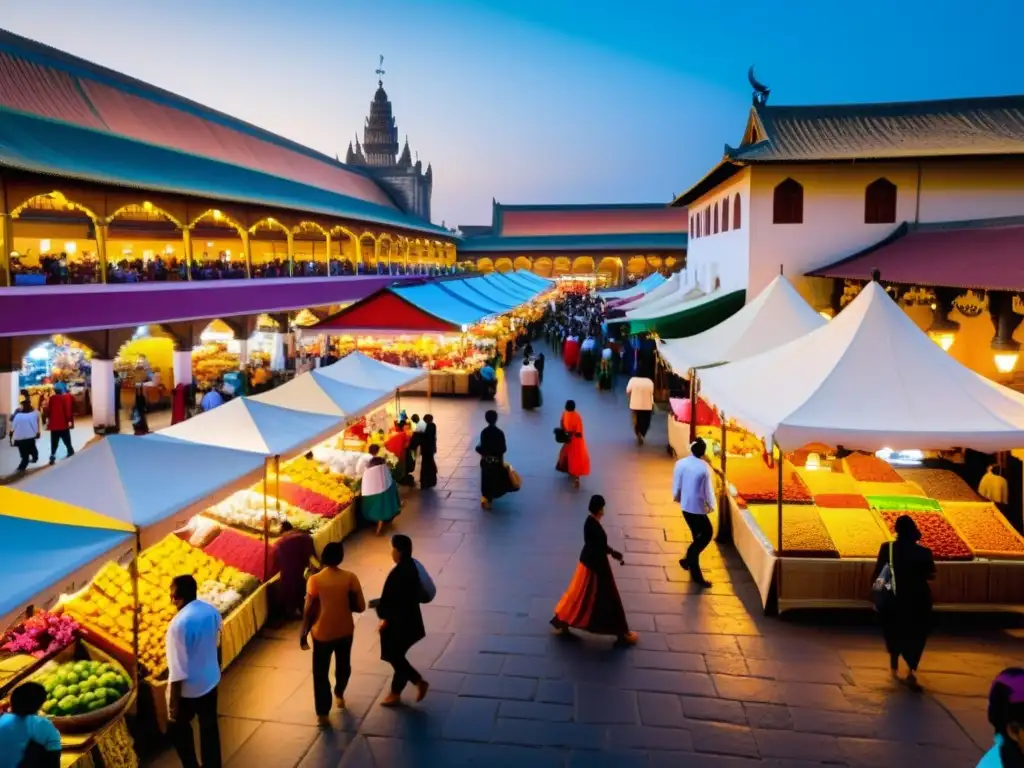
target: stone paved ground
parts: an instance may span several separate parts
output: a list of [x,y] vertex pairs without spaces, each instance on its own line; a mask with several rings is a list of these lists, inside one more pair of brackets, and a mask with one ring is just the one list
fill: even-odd
[[[412,492],[396,528],[413,536],[416,556],[434,573],[439,595],[424,611],[429,635],[409,656],[433,686],[423,704],[394,710],[378,707],[391,669],[380,661],[375,616],[365,615],[357,627],[347,711],[332,715],[332,731],[314,728],[309,655],[298,648],[296,627],[266,628],[228,672],[221,688],[222,742],[227,766],[382,768],[393,766],[667,767],[740,768],[759,766],[973,766],[990,739],[984,697],[993,674],[1022,657],[1018,630],[1004,628],[1005,621],[946,620],[925,654],[921,678],[927,692],[917,695],[890,682],[884,650],[870,617],[815,615],[782,620],[762,617],[755,588],[734,551],[712,547],[704,555],[714,587],[703,595],[692,590],[677,563],[690,537],[669,498],[664,419],[657,417],[648,445],[638,449],[632,437],[623,393],[602,393],[566,374],[552,357],[543,389],[548,402],[540,412],[524,413],[518,407],[518,385],[511,382],[497,403],[510,447],[509,459],[524,477],[524,490],[497,502],[492,513],[479,510],[475,446],[485,404],[436,398],[432,407],[439,427],[441,485],[435,493]],[[561,640],[550,635],[548,620],[576,565],[589,494],[600,491],[609,501],[605,527],[627,564],[614,570],[633,627],[642,637],[637,648],[615,649],[604,639]],[[567,396],[575,397],[586,424],[594,472],[575,493],[553,467],[556,451],[551,432]],[[387,540],[362,533],[346,543],[346,567],[358,572],[368,596],[378,595],[389,563]],[[177,765],[166,751],[150,765]],[[423,409],[421,401],[406,401],[410,411]]]

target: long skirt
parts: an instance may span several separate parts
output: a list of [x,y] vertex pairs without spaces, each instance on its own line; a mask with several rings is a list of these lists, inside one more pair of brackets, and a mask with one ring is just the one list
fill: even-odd
[[579,563],[569,586],[555,608],[553,624],[580,629],[594,634],[609,635],[620,637],[628,633],[629,629],[623,605],[610,566],[594,571]]
[[391,484],[386,490],[381,493],[370,496],[360,496],[360,510],[363,516],[367,521],[375,523],[380,522],[389,522],[399,515],[401,506],[397,485]]
[[586,444],[583,438],[573,438],[567,443],[562,445],[556,465],[556,470],[568,474],[572,477],[582,477],[590,474],[590,459]]
[[906,605],[907,601],[896,600],[884,609],[881,616],[886,647],[891,657],[902,657],[910,668],[916,670],[921,660],[931,626],[931,609],[926,605]]
[[598,387],[602,390],[607,391],[613,389],[613,373],[610,361],[602,360],[600,365],[597,379]]
[[420,485],[421,489],[427,489],[436,487],[437,483],[437,466],[434,454],[430,453],[422,452],[420,464]]
[[586,381],[593,381],[597,362],[596,356],[590,351],[581,353],[579,363],[579,370]]
[[481,458],[481,496],[489,500],[497,499],[509,492],[510,488],[507,468],[501,460],[491,457]]
[[521,400],[522,408],[528,410],[534,409],[540,407],[542,403],[542,399],[539,386],[529,385],[521,386]]
[[634,430],[635,434],[645,438],[650,426],[652,417],[652,411],[648,410],[632,410]]

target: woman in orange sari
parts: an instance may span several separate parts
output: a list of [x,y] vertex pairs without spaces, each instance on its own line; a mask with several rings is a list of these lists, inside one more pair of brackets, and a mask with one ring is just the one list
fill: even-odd
[[557,605],[551,623],[559,634],[567,634],[570,626],[595,634],[616,636],[618,645],[634,645],[638,639],[637,634],[629,630],[625,613],[608,557],[623,563],[622,554],[608,546],[607,536],[600,521],[604,514],[605,500],[601,495],[593,495],[589,504],[589,515],[584,526],[584,544],[574,576],[569,587]]
[[565,432],[568,439],[562,446],[556,466],[557,471],[567,473],[572,480],[574,487],[579,487],[579,478],[590,474],[590,460],[584,436],[584,431],[582,419],[576,411],[574,400],[567,400],[560,424],[561,429]]

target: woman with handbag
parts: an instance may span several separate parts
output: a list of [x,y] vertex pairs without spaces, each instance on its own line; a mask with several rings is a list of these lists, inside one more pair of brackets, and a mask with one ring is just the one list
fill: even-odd
[[606,501],[601,495],[593,495],[589,503],[589,514],[584,525],[584,544],[574,576],[569,587],[557,605],[551,623],[559,634],[567,634],[570,626],[595,634],[616,636],[618,645],[634,645],[638,639],[637,634],[629,629],[624,609],[611,568],[609,557],[623,563],[623,555],[609,546],[606,533],[601,524]]
[[390,692],[380,703],[384,706],[398,706],[401,702],[401,694],[407,684],[412,683],[417,690],[415,701],[420,702],[426,695],[430,686],[409,662],[406,656],[410,648],[426,636],[420,605],[432,598],[426,592],[420,576],[420,570],[412,556],[412,540],[407,536],[397,533],[392,539],[392,556],[395,566],[388,574],[376,610],[380,621],[379,628],[381,651],[381,659],[391,665],[394,671]]
[[576,406],[574,400],[567,400],[559,428],[555,430],[556,438],[562,445],[556,465],[556,470],[568,474],[577,489],[580,484],[580,478],[590,474],[590,459],[584,436],[584,431],[582,418],[576,411]]
[[334,703],[340,710],[345,708],[344,694],[351,675],[351,654],[354,631],[354,613],[365,612],[366,604],[358,577],[354,573],[339,568],[345,554],[341,542],[332,542],[325,545],[320,558],[323,569],[309,578],[299,647],[309,651],[308,636],[312,632],[313,640],[312,665],[315,709],[319,725],[329,728],[332,693],[329,676],[332,656],[334,658],[336,681],[333,689]]
[[873,574],[873,581],[883,580],[887,583],[875,586],[876,603],[882,623],[885,643],[890,656],[890,668],[893,675],[898,675],[900,656],[910,669],[906,681],[911,688],[918,687],[916,674],[931,625],[932,599],[929,583],[935,576],[935,566],[931,550],[919,544],[921,534],[913,519],[907,515],[901,515],[894,524],[896,540],[881,545]]
[[480,455],[481,479],[481,507],[487,510],[491,509],[493,500],[502,496],[509,492],[509,475],[504,462],[504,455],[507,450],[505,436],[502,430],[496,426],[498,415],[495,410],[488,410],[485,415],[486,427],[482,430],[476,452]]

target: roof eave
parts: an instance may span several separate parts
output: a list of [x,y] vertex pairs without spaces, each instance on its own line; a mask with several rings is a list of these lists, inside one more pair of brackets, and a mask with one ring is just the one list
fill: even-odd
[[731,178],[743,168],[745,163],[738,162],[727,155],[717,164],[700,180],[690,188],[672,201],[671,206],[678,207],[687,206],[727,180]]

